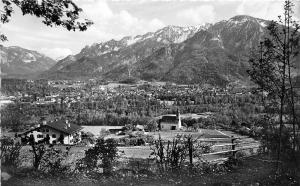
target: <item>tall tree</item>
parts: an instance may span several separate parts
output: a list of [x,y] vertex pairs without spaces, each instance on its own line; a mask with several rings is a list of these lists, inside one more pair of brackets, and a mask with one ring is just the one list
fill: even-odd
[[294,21],[292,16],[293,12],[292,8],[295,5],[289,0],[284,2],[284,13],[283,17],[279,16],[279,21],[271,21],[267,28],[269,33],[262,43],[259,52],[254,53],[251,58],[250,61],[252,68],[249,73],[253,81],[258,84],[260,89],[269,93],[275,100],[279,100],[278,108],[279,120],[279,135],[277,159],[280,160],[282,149],[282,133],[284,121],[284,117],[288,107],[293,120],[293,149],[296,149],[296,134],[295,130],[296,120],[294,97],[292,70],[294,66],[293,61],[298,53],[299,47],[299,26],[296,21]]
[[296,138],[297,140],[296,133],[296,127],[297,119],[295,105],[295,97],[294,84],[293,80],[294,78],[292,74],[292,70],[295,66],[295,59],[293,62],[293,58],[297,56],[299,52],[300,48],[299,41],[300,43],[300,36],[299,31],[300,27],[298,23],[294,21],[291,15],[293,12],[292,7],[295,5],[290,2],[290,1],[286,1],[285,8],[287,16],[286,18],[287,20],[287,70],[289,87],[288,94],[292,117],[293,131],[293,148],[295,151],[296,147]]
[[[76,31],[74,30],[85,31],[93,22],[86,19],[82,21],[79,21],[79,16],[82,11],[82,9],[77,6],[72,0],[1,0],[2,4],[2,10],[0,7],[0,23],[4,24],[9,22],[14,11],[14,8],[18,8],[22,11],[23,15],[27,15],[27,14],[35,16],[43,19],[42,22],[46,25],[51,27],[54,25],[63,27],[70,31],[71,30]],[[6,41],[7,37],[2,33],[0,31],[0,41]]]

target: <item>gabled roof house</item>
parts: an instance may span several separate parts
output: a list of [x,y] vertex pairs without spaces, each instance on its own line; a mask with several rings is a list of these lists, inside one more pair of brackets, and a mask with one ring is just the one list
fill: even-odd
[[71,123],[67,120],[56,120],[58,121],[46,122],[42,122],[44,123],[35,128],[25,132],[23,134],[29,137],[33,137],[35,142],[38,142],[47,138],[49,139],[49,143],[52,144],[60,143],[61,144],[73,144],[77,141],[80,141],[80,132],[82,128],[82,127],[75,124]]

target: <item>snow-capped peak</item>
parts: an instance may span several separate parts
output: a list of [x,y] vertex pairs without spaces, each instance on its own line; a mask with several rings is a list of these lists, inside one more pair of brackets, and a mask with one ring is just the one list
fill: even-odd
[[201,24],[196,26],[198,31],[202,30],[206,30],[211,26],[213,25],[210,23],[203,23],[205,24]]
[[197,32],[200,30],[207,29],[212,24],[202,24],[204,25],[194,26],[190,26],[186,27],[176,26],[170,25],[160,29],[158,31],[154,32],[149,32],[145,34],[141,35],[133,36],[128,36],[124,37],[120,40],[116,41],[117,40],[111,40],[106,42],[94,43],[89,46],[87,46],[80,52],[84,55],[97,56],[105,54],[113,51],[117,51],[125,47],[141,42],[148,40],[151,40],[167,44],[172,43],[180,43],[191,37]]
[[23,59],[22,61],[25,63],[30,63],[36,61],[36,59],[34,55],[30,53],[26,53],[26,54]]

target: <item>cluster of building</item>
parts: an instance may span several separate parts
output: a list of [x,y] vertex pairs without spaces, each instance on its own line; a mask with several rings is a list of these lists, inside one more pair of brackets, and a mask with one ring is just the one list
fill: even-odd
[[[40,96],[31,95],[26,92],[22,92],[10,97],[13,101],[17,100],[23,102],[27,102],[38,105],[41,104],[63,104],[69,107],[74,103],[78,103],[93,102],[99,100],[110,100],[114,101],[118,98],[129,100],[134,100],[138,97],[148,101],[150,100],[155,101],[161,105],[170,106],[176,105],[176,101],[179,99],[189,99],[189,104],[194,104],[195,101],[190,99],[194,97],[201,97],[201,95],[227,95],[231,93],[225,88],[214,88],[206,89],[196,85],[181,85],[153,84],[146,82],[129,85],[127,84],[111,83],[104,85],[96,85],[90,86],[86,83],[82,81],[49,81],[41,83],[56,90],[48,92],[46,95]],[[80,136],[81,127],[66,121],[58,120],[44,123],[37,127],[26,132],[22,135],[35,140],[37,142],[46,139],[50,143],[56,143],[73,144],[81,140]],[[182,128],[181,121],[181,116],[178,110],[177,114],[162,116],[159,121],[159,130],[179,130]],[[29,82],[28,83],[33,84],[36,82]],[[241,92],[235,92],[235,94],[239,94]],[[250,93],[245,91],[242,93]]]
[[[204,95],[213,96],[228,95],[237,94],[235,95],[246,94],[250,94],[251,90],[230,91],[226,88],[217,88],[213,87],[209,88],[204,88],[197,85],[177,85],[162,83],[156,83],[142,82],[135,84],[122,84],[118,83],[100,84],[92,84],[96,80],[91,80],[87,82],[83,81],[76,81],[60,80],[58,81],[47,81],[37,82],[39,86],[47,86],[51,90],[42,95],[31,94],[25,91],[14,95],[14,100],[18,100],[22,102],[29,102],[35,104],[48,104],[55,103],[59,104],[63,103],[69,105],[72,103],[81,102],[113,99],[117,97],[120,97],[128,99],[138,96],[157,101],[162,105],[171,106],[175,104],[175,101],[188,101],[189,104],[195,104],[195,99]],[[27,80],[27,89],[34,85],[36,83],[31,80]],[[19,85],[15,85],[17,88]]]
[[[63,120],[59,120],[49,121],[44,121],[39,125],[28,130],[22,133],[19,133],[18,136],[26,142],[31,141],[35,143],[58,144],[62,144],[71,145],[75,144],[80,143],[83,138],[84,134],[89,133],[94,133],[88,130],[87,131],[88,127],[83,127],[70,122],[67,120]],[[173,130],[182,130],[180,111],[179,113],[179,109],[176,114],[162,115],[158,122],[158,130],[164,130],[162,131]],[[99,134],[103,129],[106,131],[111,133],[115,133],[123,131],[125,126],[92,126],[92,130],[96,131],[98,127]],[[134,127],[140,130],[144,130],[143,125]]]

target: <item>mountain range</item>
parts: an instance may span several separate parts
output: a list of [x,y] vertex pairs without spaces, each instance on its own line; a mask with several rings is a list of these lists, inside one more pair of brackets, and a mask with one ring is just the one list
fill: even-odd
[[178,83],[207,83],[215,85],[219,85],[233,81],[245,81],[248,77],[246,71],[248,64],[247,56],[251,48],[258,45],[265,32],[268,21],[247,16],[236,16],[228,20],[218,22],[214,24],[208,24],[198,27],[190,27],[168,26],[155,32],[151,32],[133,37],[125,37],[118,41],[113,40],[84,47],[78,54],[66,57],[40,76],[44,78],[55,79],[94,78],[98,78],[112,80],[120,80],[132,77],[150,81],[170,81]]
[[94,78],[110,80],[123,80],[129,78],[135,78],[150,81],[169,81],[179,83],[206,83],[214,85],[223,85],[229,82],[246,82],[250,80],[246,71],[249,67],[248,60],[249,53],[251,49],[259,45],[259,41],[264,37],[269,21],[264,20],[245,15],[241,15],[213,24],[207,24],[196,27],[192,26],[190,27],[168,26],[155,32],[150,32],[143,35],[125,37],[120,40],[112,40],[105,42],[97,43],[84,47],[78,54],[69,56],[60,60],[54,65],[39,75],[38,78],[55,79],[85,79]]
[[0,65],[1,75],[2,77],[11,78],[33,78],[37,76],[41,73],[47,70],[51,67],[56,64],[56,61],[38,52],[22,48],[17,46],[5,47],[0,45]]

